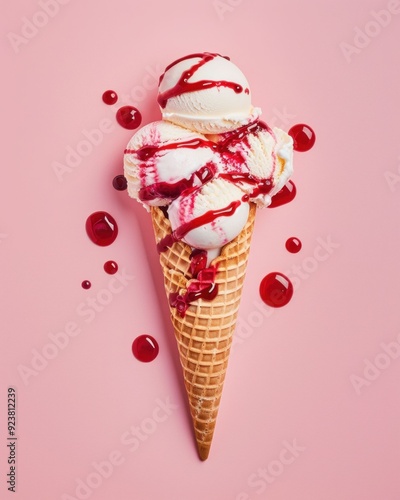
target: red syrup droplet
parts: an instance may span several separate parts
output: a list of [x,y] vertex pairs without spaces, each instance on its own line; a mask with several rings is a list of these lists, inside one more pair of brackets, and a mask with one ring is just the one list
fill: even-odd
[[193,278],[197,278],[198,274],[206,268],[207,262],[207,254],[206,250],[194,249],[190,256],[190,272]]
[[123,106],[117,111],[116,116],[117,122],[124,128],[131,130],[135,129],[140,126],[142,119],[141,114],[137,108],[130,106]]
[[261,282],[260,287],[260,295],[263,301],[268,305],[275,308],[285,306],[291,300],[293,293],[293,286],[289,279],[284,275],[278,272],[273,272],[265,276]]
[[134,341],[132,345],[132,352],[136,359],[142,362],[150,362],[154,360],[157,356],[159,352],[159,347],[157,342],[154,338],[149,335],[139,335]]
[[122,191],[127,189],[127,181],[124,175],[118,175],[114,177],[112,184],[115,189],[119,191]]
[[184,294],[174,293],[170,293],[169,298],[169,305],[176,308],[181,317],[185,316],[186,311],[193,301],[200,299],[208,301],[212,301],[218,294],[219,289],[218,284],[213,281],[202,281],[198,280],[191,283],[186,293]]
[[272,197],[272,201],[268,208],[274,208],[286,204],[290,202],[295,198],[297,190],[295,185],[292,181],[288,181],[282,189]]
[[103,102],[108,105],[112,105],[116,103],[118,100],[118,96],[116,92],[112,90],[108,90],[103,93],[102,98]]
[[315,145],[316,136],[312,128],[305,124],[297,124],[290,128],[288,133],[293,139],[294,144],[293,147],[295,151],[301,152],[305,152],[311,149]]
[[111,275],[116,274],[116,273],[118,270],[118,264],[114,261],[107,261],[103,266],[106,273]]
[[99,211],[92,214],[87,218],[86,223],[86,231],[88,236],[92,242],[100,246],[108,246],[114,242],[118,234],[118,228],[117,224],[115,220],[111,215],[106,212]]
[[296,237],[292,237],[288,239],[287,240],[285,244],[286,249],[291,253],[297,253],[301,250],[302,246],[302,245],[301,241],[297,238]]
[[91,282],[87,280],[84,280],[81,284],[82,288],[86,290],[91,288]]

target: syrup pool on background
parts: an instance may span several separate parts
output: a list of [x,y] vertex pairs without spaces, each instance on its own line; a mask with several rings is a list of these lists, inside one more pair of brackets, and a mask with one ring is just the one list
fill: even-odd
[[103,266],[106,273],[111,275],[116,274],[116,273],[118,270],[118,264],[114,261],[110,260],[110,261],[105,262],[104,266]]
[[289,180],[283,187],[282,189],[275,194],[272,198],[271,204],[266,208],[274,208],[288,203],[292,201],[295,197],[297,192],[295,184]]
[[132,352],[136,359],[142,362],[150,362],[154,360],[157,356],[159,352],[159,346],[156,340],[152,336],[148,335],[140,335],[133,341],[132,348]]
[[289,237],[285,243],[285,245],[286,249],[291,253],[297,253],[301,250],[302,246],[302,244],[300,240],[298,238],[294,237]]
[[272,272],[265,276],[261,282],[259,292],[260,290],[260,295],[264,303],[271,307],[278,308],[287,305],[290,301],[293,295],[293,285],[287,277],[281,273],[277,272]]
[[126,129],[131,130],[138,128],[141,124],[142,118],[140,111],[136,108],[131,106],[124,106],[119,108],[116,114],[116,118],[119,125]]
[[289,129],[288,133],[293,139],[293,147],[295,151],[301,152],[305,152],[311,149],[315,145],[316,136],[312,128],[305,124],[296,124]]
[[103,102],[108,105],[112,105],[116,103],[118,100],[118,96],[116,92],[112,90],[108,90],[103,93],[102,98]]
[[116,221],[109,213],[103,211],[99,211],[91,214],[86,221],[86,232],[91,241],[97,245],[102,246],[108,246],[114,242],[118,234],[118,227]]
[[124,175],[120,174],[120,175],[115,176],[112,182],[113,188],[119,191],[123,191],[127,189],[127,181]]

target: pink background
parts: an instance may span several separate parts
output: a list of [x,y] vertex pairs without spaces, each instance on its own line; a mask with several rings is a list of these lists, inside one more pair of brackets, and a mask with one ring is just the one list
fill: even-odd
[[[400,81],[399,66],[400,2],[383,0],[275,1],[250,0],[84,1],[72,0],[54,7],[54,0],[11,2],[1,17],[3,158],[2,162],[0,236],[2,325],[0,413],[0,470],[7,470],[6,387],[15,386],[18,399],[17,494],[8,493],[4,472],[1,476],[0,497],[28,500],[62,500],[84,498],[96,500],[242,500],[264,498],[271,500],[398,500],[400,496],[399,462],[400,456],[399,218],[400,198]],[[214,51],[230,56],[251,81],[254,104],[262,108],[264,120],[287,130],[295,123],[306,122],[317,132],[317,143],[309,153],[296,153],[294,178],[299,194],[290,205],[259,212],[239,320],[210,458],[204,464],[198,460],[189,422],[175,345],[165,302],[150,221],[144,210],[110,185],[114,176],[121,173],[122,153],[132,133],[116,125],[115,112],[123,103],[135,102],[143,115],[143,124],[158,118],[155,75],[177,57],[196,51]],[[272,271],[286,272],[297,288],[287,307],[271,311],[261,303],[257,289],[263,276]],[[113,246],[95,247],[83,230],[87,216],[97,210],[108,210],[118,221],[120,232]],[[90,152],[58,179],[53,168],[56,162],[66,165],[67,146],[75,148],[101,123],[109,127]],[[131,342],[142,332],[155,336],[161,351],[154,363],[142,364],[131,355]],[[102,271],[105,260],[115,259],[128,279],[116,289],[114,278]],[[35,352],[53,356],[27,377],[21,377],[21,367],[31,367]],[[299,236],[304,246],[299,254],[289,254],[283,245],[289,236]],[[120,103],[111,107],[102,103],[101,94],[110,87],[120,94]],[[76,336],[57,335],[69,343],[59,350],[49,336],[74,328]],[[93,282],[90,291],[80,288],[85,278]],[[140,439],[131,437],[131,427],[141,429]],[[53,17],[42,15],[47,1]],[[95,310],[88,301],[107,302]],[[29,20],[41,25],[40,29],[27,28]],[[25,42],[18,38],[24,25]]]

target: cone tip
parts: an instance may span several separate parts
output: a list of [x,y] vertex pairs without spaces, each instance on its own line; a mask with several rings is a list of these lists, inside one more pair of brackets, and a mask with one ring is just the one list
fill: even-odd
[[200,460],[203,461],[207,460],[208,456],[209,456],[210,446],[208,445],[209,446],[202,444],[198,443],[198,452]]

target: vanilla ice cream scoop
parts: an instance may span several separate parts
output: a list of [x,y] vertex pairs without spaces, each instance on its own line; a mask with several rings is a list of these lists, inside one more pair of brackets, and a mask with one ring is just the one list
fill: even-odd
[[261,121],[257,122],[228,133],[214,136],[208,136],[209,139],[216,142],[221,153],[223,162],[222,177],[230,179],[248,195],[249,201],[256,203],[259,208],[267,207],[271,204],[272,198],[287,183],[293,172],[293,138],[280,129],[275,127],[271,129],[267,124]]
[[178,198],[171,203],[168,209],[168,214],[172,230],[182,234],[181,239],[193,248],[206,250],[208,255],[208,263],[219,255],[221,247],[233,240],[242,231],[247,221],[249,213],[249,204],[243,198],[243,191],[233,183],[222,178],[217,177],[184,196]]
[[218,169],[219,156],[216,151],[217,145],[202,135],[165,121],[157,121],[149,124],[140,129],[130,140],[125,151],[124,160],[124,173],[128,183],[128,194],[146,206],[164,206],[169,204],[185,190],[198,186]]
[[160,79],[158,101],[164,119],[194,131],[205,134],[218,134],[232,130],[256,120],[260,114],[260,109],[252,107],[250,87],[246,78],[239,68],[226,57],[211,53],[201,53],[187,56],[180,59],[169,65]]

